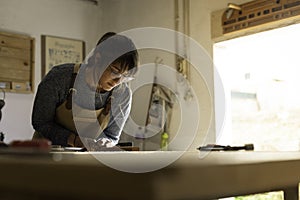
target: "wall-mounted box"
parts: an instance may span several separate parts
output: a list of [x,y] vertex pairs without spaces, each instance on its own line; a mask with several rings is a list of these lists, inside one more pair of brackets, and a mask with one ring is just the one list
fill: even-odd
[[0,86],[8,92],[29,93],[34,92],[34,45],[35,41],[32,37],[24,35],[12,33],[4,32],[0,32]]
[[23,82],[12,82],[12,84],[11,89],[15,91],[30,91],[31,87],[29,86],[29,82],[25,83]]
[[11,89],[11,82],[5,81],[1,81],[0,84],[0,88],[5,89]]

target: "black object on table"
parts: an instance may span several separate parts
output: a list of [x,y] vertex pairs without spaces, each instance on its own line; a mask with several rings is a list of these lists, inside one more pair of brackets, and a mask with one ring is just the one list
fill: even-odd
[[243,146],[234,146],[226,145],[228,146],[220,145],[213,144],[209,144],[205,146],[202,146],[198,148],[197,149],[201,151],[232,151],[245,150],[249,151],[247,150],[254,150],[254,145],[252,144],[246,144]]

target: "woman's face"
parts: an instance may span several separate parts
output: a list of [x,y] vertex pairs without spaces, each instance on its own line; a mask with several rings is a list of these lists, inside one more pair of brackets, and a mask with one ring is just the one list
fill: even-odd
[[98,83],[97,89],[101,89],[99,90],[103,92],[106,91],[111,91],[111,90],[122,82],[122,78],[123,74],[126,74],[126,71],[122,72],[124,70],[121,70],[121,63],[116,62],[109,65],[103,73]]
[[123,82],[127,82],[133,79],[135,78],[128,72],[128,66],[122,66],[121,68],[121,63],[116,61],[109,65],[105,70],[99,80],[99,72],[97,71],[99,63],[99,62],[101,58],[100,54],[96,53],[91,59],[91,67],[87,68],[86,74],[87,72],[86,80],[91,89],[96,90],[101,92],[110,91],[115,87]]

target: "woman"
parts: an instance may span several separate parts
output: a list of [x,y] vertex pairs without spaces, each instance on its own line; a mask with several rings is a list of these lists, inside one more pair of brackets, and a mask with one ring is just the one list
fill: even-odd
[[[81,147],[86,146],[83,138],[89,138],[97,144],[109,147],[116,145],[119,139],[122,130],[130,112],[132,97],[132,93],[126,82],[131,81],[137,70],[138,62],[138,53],[134,44],[130,39],[124,36],[109,32],[104,35],[99,41],[95,49],[85,62],[80,64],[72,64],[68,63],[53,67],[47,74],[38,86],[38,90],[35,98],[32,115],[32,124],[35,131],[33,138],[45,138],[50,140],[54,145]],[[95,115],[96,121],[91,119]]]

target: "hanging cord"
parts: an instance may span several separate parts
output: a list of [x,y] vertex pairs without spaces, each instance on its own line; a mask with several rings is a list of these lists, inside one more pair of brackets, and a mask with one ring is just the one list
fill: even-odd
[[5,91],[2,87],[1,89],[3,94],[3,98],[1,99],[0,100],[0,122],[1,120],[2,114],[1,110],[4,106],[5,104],[5,100],[4,102],[5,98]]
[[[2,111],[1,110],[5,104],[5,100],[4,102],[5,98],[5,91],[2,87],[1,89],[2,93],[3,93],[3,97],[0,101],[0,120],[1,122],[2,115]],[[4,133],[2,132],[0,132],[0,141],[3,142],[4,140]]]
[[4,101],[5,99],[5,90],[2,88],[0,88],[2,90],[3,96],[2,100]]

